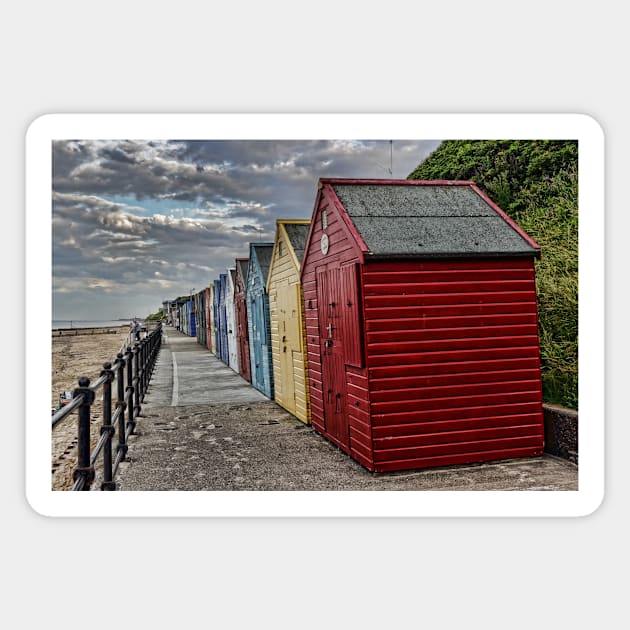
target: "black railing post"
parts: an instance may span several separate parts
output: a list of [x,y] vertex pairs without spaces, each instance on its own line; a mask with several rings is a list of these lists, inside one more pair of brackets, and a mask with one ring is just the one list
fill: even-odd
[[157,357],[158,353],[161,347],[162,337],[163,332],[162,331],[162,326],[160,323],[156,337],[155,345],[154,360],[154,366],[158,358]]
[[103,481],[101,484],[101,490],[111,491],[116,490],[116,485],[113,480],[112,467],[112,439],[116,429],[111,424],[112,414],[112,389],[111,384],[114,378],[111,363],[108,362],[103,364],[103,370],[100,376],[107,376],[107,380],[103,383],[103,424],[101,428],[101,434],[107,434],[107,439],[103,447]]
[[137,388],[138,392],[137,401],[139,407],[143,399],[144,377],[144,366],[143,361],[144,351],[144,340],[140,340],[137,344],[137,377],[138,381]]
[[122,353],[118,353],[116,363],[120,365],[117,380],[117,408],[120,408],[119,419],[118,446],[117,448],[120,456],[120,461],[124,461],[127,451],[125,421],[125,410],[126,406],[125,397],[125,361]]
[[154,370],[161,339],[161,323],[159,323],[157,329],[153,333],[150,339],[150,345],[149,368],[149,382]]
[[147,378],[147,359],[146,361],[147,353],[147,340],[146,338],[141,341],[140,351],[141,350],[140,377],[141,382],[140,401],[141,403],[144,402],[145,392],[146,394]]
[[136,343],[133,350],[134,362],[134,374],[133,383],[135,388],[134,392],[135,396],[134,409],[134,414],[137,418],[140,413],[140,371],[139,362],[140,344]]
[[94,477],[94,469],[90,464],[90,409],[94,399],[95,395],[93,391],[89,389],[90,379],[84,376],[78,380],[79,387],[74,390],[73,397],[83,396],[83,400],[78,410],[78,464],[73,473],[73,480],[77,483],[81,477],[83,481],[82,490],[89,490]]
[[151,337],[145,338],[145,384],[144,388],[143,401],[148,389],[149,383],[151,376],[151,350],[153,341]]
[[149,383],[154,369],[155,361],[156,341],[159,334],[155,330],[149,340],[149,345],[148,368],[148,381]]
[[127,425],[131,434],[133,434],[135,429],[134,411],[133,396],[134,392],[133,377],[133,353],[130,345],[127,349],[126,359],[127,379],[126,398],[127,402],[128,418]]
[[153,352],[155,344],[155,334],[153,331],[151,336],[147,339],[147,370],[146,379],[147,385],[146,389],[148,389],[149,383],[152,375],[153,367]]

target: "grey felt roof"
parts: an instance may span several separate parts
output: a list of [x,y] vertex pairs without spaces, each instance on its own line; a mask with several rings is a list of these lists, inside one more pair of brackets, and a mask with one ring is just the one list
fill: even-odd
[[301,263],[304,253],[308,234],[310,226],[309,224],[304,224],[286,223],[284,226],[299,263]]
[[267,279],[273,251],[273,243],[256,243],[251,245],[254,248],[265,284]]
[[538,250],[533,247],[511,226],[478,194],[468,185],[409,185],[347,184],[333,183],[332,187],[349,215],[373,256],[450,256],[527,255],[537,255]]

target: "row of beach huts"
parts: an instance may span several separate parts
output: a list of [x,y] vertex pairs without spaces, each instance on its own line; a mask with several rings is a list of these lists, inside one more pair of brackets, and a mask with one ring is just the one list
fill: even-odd
[[319,179],[312,219],[278,219],[274,242],[251,242],[247,253],[199,293],[163,305],[169,320],[186,334],[194,337],[257,389],[318,432],[371,471],[391,471],[542,455],[544,435],[534,260],[540,256],[540,247],[471,181],[437,181]]

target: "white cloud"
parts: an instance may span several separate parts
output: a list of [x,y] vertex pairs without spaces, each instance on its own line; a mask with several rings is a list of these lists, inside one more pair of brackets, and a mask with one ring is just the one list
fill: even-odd
[[100,258],[104,262],[110,264],[118,264],[132,262],[135,260],[134,257],[121,257],[123,256],[117,257],[104,256]]
[[[313,208],[318,177],[386,177],[381,165],[389,160],[389,143],[356,140],[308,141],[183,141],[79,140],[53,142],[53,292],[56,317],[82,318],[81,312],[63,313],[57,296],[74,296],[62,308],[97,312],[100,317],[124,315],[122,296],[137,308],[143,303],[147,313],[154,312],[163,299],[188,292],[191,286],[202,288],[234,264],[234,258],[248,255],[250,241],[273,240],[276,218],[309,218]],[[394,142],[394,167],[405,177],[438,143]]]

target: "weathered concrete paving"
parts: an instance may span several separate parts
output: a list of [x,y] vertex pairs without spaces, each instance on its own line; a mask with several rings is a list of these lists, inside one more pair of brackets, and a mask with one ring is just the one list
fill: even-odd
[[139,422],[139,433],[130,440],[129,463],[124,463],[119,475],[119,490],[577,490],[577,467],[567,461],[549,457],[391,474],[372,474],[311,429],[270,401],[246,404],[225,404],[162,408],[150,410]]
[[372,474],[304,424],[258,392],[194,340],[167,328],[167,342],[163,348],[138,422],[137,434],[130,438],[128,461],[122,464],[117,479],[119,490],[511,490],[578,490],[578,467],[568,461],[549,456],[499,462],[396,473]]

